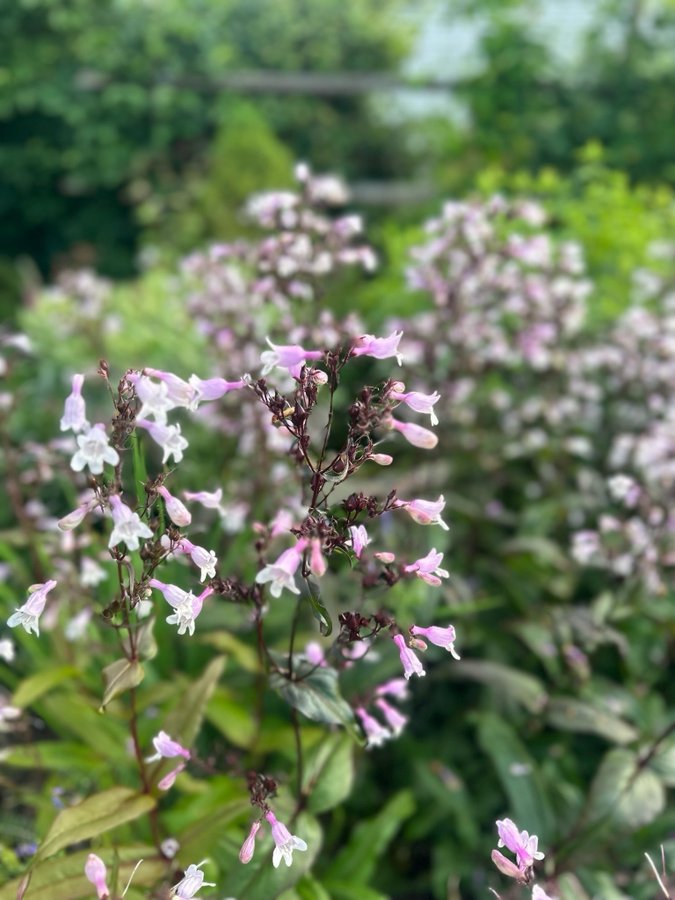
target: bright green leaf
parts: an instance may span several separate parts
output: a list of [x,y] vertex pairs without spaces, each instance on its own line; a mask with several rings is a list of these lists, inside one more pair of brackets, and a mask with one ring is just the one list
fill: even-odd
[[637,738],[637,730],[623,720],[594,705],[572,698],[560,697],[553,697],[549,702],[546,712],[548,720],[553,726],[568,731],[597,734],[617,744],[629,743]]
[[[289,704],[311,720],[332,724],[352,725],[355,720],[352,709],[339,693],[337,670],[327,667],[313,667],[305,662],[297,660],[293,681],[284,674],[277,672],[270,677],[270,684]],[[303,673],[308,673],[303,677]]]
[[136,660],[129,660],[123,658],[113,662],[104,668],[102,673],[105,687],[100,709],[104,711],[107,705],[115,698],[126,691],[136,687],[141,683],[144,677],[144,671],[142,665]]
[[22,681],[16,689],[12,698],[11,704],[18,707],[25,708],[60,684],[78,677],[80,673],[76,667],[70,666],[64,666],[42,671]]
[[303,779],[303,794],[309,797],[307,806],[310,811],[317,813],[326,811],[336,806],[349,796],[354,778],[354,742],[349,736],[343,733],[328,734],[308,755],[305,763]]

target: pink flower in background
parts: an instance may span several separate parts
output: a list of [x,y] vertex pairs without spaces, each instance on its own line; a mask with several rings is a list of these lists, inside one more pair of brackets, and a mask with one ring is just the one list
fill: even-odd
[[415,635],[421,635],[431,643],[447,650],[455,659],[459,660],[460,658],[454,647],[456,636],[454,627],[450,625],[446,629],[438,626],[421,627],[414,624],[410,629],[411,633]]
[[96,888],[98,900],[105,900],[110,897],[110,893],[106,882],[107,874],[107,870],[105,865],[101,859],[96,854],[90,853],[85,864],[84,870],[85,876],[90,883]]
[[239,858],[242,863],[245,864],[249,863],[253,857],[255,849],[255,838],[262,824],[260,821],[254,821],[251,825],[249,833],[247,837],[243,843],[239,853]]
[[194,403],[214,401],[221,398],[230,391],[243,388],[247,383],[245,379],[230,382],[222,378],[213,378],[204,380],[193,374],[189,380],[189,384],[194,392]]
[[326,667],[327,664],[323,647],[317,642],[313,641],[307,643],[304,649],[304,656],[311,665],[322,667]]
[[394,391],[392,394],[392,399],[404,403],[410,408],[417,412],[430,415],[431,426],[437,425],[439,421],[434,411],[434,407],[441,395],[437,392],[430,394],[425,394],[417,391],[405,392],[402,386],[400,391]]
[[187,760],[191,759],[191,754],[189,750],[173,739],[165,731],[160,731],[152,740],[156,753],[151,756],[146,758],[146,762],[153,762],[168,758],[182,757]]
[[174,784],[177,777],[186,767],[186,763],[181,763],[173,769],[162,778],[157,784],[158,789],[164,791],[169,790]]
[[348,527],[348,530],[351,536],[350,542],[354,553],[357,558],[360,558],[364,548],[371,542],[371,540],[364,525],[353,525]]
[[126,506],[117,494],[109,496],[109,500],[114,526],[108,542],[109,549],[123,542],[127,545],[127,550],[134,551],[139,549],[139,540],[153,537],[153,533],[147,524],[141,521],[139,515]]
[[39,618],[43,611],[46,603],[47,595],[58,583],[54,580],[32,585],[28,590],[29,597],[26,602],[11,615],[7,621],[8,627],[12,628],[21,625],[29,633],[33,632],[39,636]]
[[79,472],[88,467],[91,473],[95,475],[102,474],[105,463],[115,466],[119,463],[119,453],[111,446],[103,424],[97,423],[86,430],[77,437],[78,449],[71,459],[70,466],[74,471]]
[[275,848],[273,852],[273,865],[276,869],[283,858],[287,866],[292,866],[292,856],[294,850],[307,851],[307,845],[305,841],[296,836],[290,834],[285,825],[277,820],[273,812],[270,811],[266,813],[265,817],[271,827],[273,839],[275,843]]
[[319,577],[323,576],[327,569],[327,564],[322,552],[321,541],[319,538],[312,538],[310,542],[310,568],[313,574]]
[[355,711],[361,722],[366,738],[368,748],[380,746],[392,737],[392,733],[366,711],[364,707],[358,706]]
[[190,525],[192,520],[192,516],[182,502],[177,498],[164,486],[157,487],[157,492],[164,500],[167,513],[174,524],[180,527],[184,527]]
[[82,503],[70,513],[58,520],[57,526],[61,531],[68,532],[80,525],[86,516],[97,504],[96,499],[91,499]]
[[358,337],[351,349],[350,356],[369,356],[379,359],[384,359],[395,357],[400,366],[402,363],[402,356],[398,349],[399,344],[403,333],[402,331],[394,332],[386,338],[377,338],[373,335],[367,334]]
[[499,850],[493,849],[491,852],[491,858],[496,867],[505,875],[508,877],[513,878],[522,883],[524,879],[524,873],[519,869],[517,865],[502,854]]
[[60,421],[60,431],[72,430],[74,432],[84,431],[89,428],[89,424],[86,418],[86,411],[85,402],[81,393],[84,381],[84,375],[80,374],[75,374],[72,379],[72,390],[70,395],[66,398],[63,415]]
[[134,385],[137,397],[141,400],[141,405],[136,418],[145,418],[151,415],[159,424],[166,425],[168,412],[175,408],[176,404],[170,397],[167,385],[161,381],[154,381],[147,376],[134,373],[128,376],[129,381]]
[[399,650],[400,657],[404,670],[404,676],[407,680],[413,675],[420,677],[425,676],[426,673],[421,662],[413,651],[406,646],[404,635],[399,634],[392,637]]
[[447,570],[440,568],[440,564],[443,558],[443,553],[437,552],[434,547],[427,555],[404,567],[404,571],[408,573],[413,573],[430,585],[438,587],[441,583],[441,578],[448,578],[449,574]]
[[216,886],[216,883],[209,883],[204,881],[204,875],[200,868],[208,861],[203,859],[200,863],[189,865],[181,881],[174,886],[171,890],[171,896],[176,900],[191,900],[198,892],[203,887]]
[[393,737],[398,737],[404,729],[409,719],[401,713],[384,699],[381,697],[375,700],[375,704],[381,711],[391,731]]
[[143,373],[158,379],[166,385],[168,399],[172,401],[174,406],[187,408],[192,410],[196,409],[195,395],[196,393],[195,388],[189,383],[173,373],[146,367]]
[[532,896],[531,900],[555,900],[551,897],[539,886],[534,884],[532,891]]
[[434,449],[438,443],[438,436],[427,429],[413,423],[404,422],[397,420],[393,417],[389,417],[388,421],[389,427],[401,433],[410,444],[421,449]]
[[206,508],[211,509],[221,509],[222,505],[222,497],[223,495],[222,488],[219,488],[213,492],[202,491],[196,492],[183,491],[183,495],[187,501],[194,501],[199,503]]
[[517,827],[513,821],[507,818],[496,822],[499,838],[498,847],[505,847],[516,855],[519,869],[523,872],[531,868],[536,860],[544,859],[544,853],[538,850],[538,837],[534,835],[530,836],[527,831],[519,832]]
[[299,345],[275,345],[267,338],[267,342],[272,350],[262,351],[261,360],[263,364],[262,375],[266,375],[277,367],[286,368],[294,378],[299,377],[302,368],[308,360],[318,360],[324,358],[324,352],[319,350],[307,350]]
[[406,501],[398,499],[394,503],[394,507],[404,509],[417,524],[428,525],[436,524],[441,526],[445,531],[450,529],[440,516],[445,507],[445,501],[443,495],[440,495],[437,501],[428,501],[421,499],[415,499],[411,501]]
[[136,419],[136,425],[147,430],[153,439],[159,444],[163,451],[163,456],[162,463],[165,464],[172,455],[177,464],[183,460],[183,452],[188,446],[188,441],[182,437],[180,425],[164,425],[145,419]]
[[296,594],[300,593],[295,580],[295,574],[302,560],[303,554],[309,543],[307,539],[299,539],[295,546],[283,552],[274,563],[266,566],[258,573],[255,580],[258,584],[270,583],[270,591],[273,597],[278,597],[284,589]]
[[390,696],[400,700],[405,700],[410,698],[410,690],[407,679],[401,678],[395,678],[387,681],[378,686],[375,693],[379,696]]

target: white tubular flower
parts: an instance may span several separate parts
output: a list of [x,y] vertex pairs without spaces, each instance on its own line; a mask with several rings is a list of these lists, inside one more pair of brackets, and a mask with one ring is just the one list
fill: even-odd
[[172,455],[177,464],[183,460],[183,452],[188,446],[188,441],[182,436],[180,425],[164,425],[144,419],[139,419],[135,420],[137,425],[146,429],[154,440],[162,447],[163,453],[162,464],[166,463]]
[[83,431],[89,428],[89,424],[86,418],[86,413],[85,402],[81,394],[84,378],[83,374],[75,374],[72,379],[72,390],[70,395],[66,399],[64,409],[64,413],[60,421],[60,430],[63,431],[71,430],[75,432]]
[[171,896],[177,900],[191,900],[198,892],[202,887],[215,886],[215,883],[209,883],[204,881],[204,874],[200,869],[209,860],[203,860],[199,863],[189,865],[182,880],[171,889]]
[[139,539],[151,538],[153,533],[149,526],[142,522],[139,516],[123,503],[118,495],[111,495],[109,499],[114,526],[108,543],[109,549],[124,541],[129,551],[139,550]]
[[77,437],[78,449],[72,457],[70,465],[74,471],[79,472],[87,466],[92,474],[97,475],[103,472],[104,462],[114,466],[119,463],[119,455],[115,449],[109,445],[109,441],[103,424],[97,423]]
[[46,603],[47,595],[58,583],[54,580],[50,580],[45,583],[34,584],[28,590],[29,596],[26,602],[11,615],[7,623],[10,628],[20,625],[29,633],[33,632],[39,636],[39,618],[43,611]]

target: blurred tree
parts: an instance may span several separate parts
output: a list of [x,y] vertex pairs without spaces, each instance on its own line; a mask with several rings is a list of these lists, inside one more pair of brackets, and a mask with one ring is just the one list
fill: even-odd
[[[45,272],[63,262],[91,263],[104,272],[119,276],[131,273],[139,230],[134,211],[138,204],[194,172],[214,158],[209,145],[217,132],[229,147],[234,137],[222,138],[238,99],[214,86],[224,70],[263,67],[302,71],[394,68],[406,53],[406,27],[393,14],[403,0],[281,0],[272,4],[258,0],[162,0],[161,4],[128,0],[4,0],[0,17],[0,172],[0,257],[32,256]],[[260,97],[255,102],[272,131],[289,148],[291,157],[306,157],[319,167],[341,169],[351,176],[389,172],[402,166],[406,153],[401,133],[375,124],[368,105],[363,98],[287,98],[282,100]],[[252,140],[257,142],[262,130],[247,127]]]

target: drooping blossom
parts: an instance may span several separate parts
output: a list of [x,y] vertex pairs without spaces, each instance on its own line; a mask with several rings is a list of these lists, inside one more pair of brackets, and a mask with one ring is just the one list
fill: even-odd
[[383,683],[377,687],[376,692],[377,696],[391,696],[401,700],[407,700],[410,696],[410,690],[407,679],[401,678],[393,678]]
[[247,379],[241,379],[231,382],[219,377],[204,380],[193,374],[189,380],[189,385],[193,388],[194,394],[193,404],[218,400],[231,391],[243,388],[247,383]]
[[243,843],[239,853],[239,860],[244,864],[249,863],[253,857],[255,849],[255,838],[262,824],[261,821],[254,821],[251,826],[248,836]]
[[60,421],[60,430],[63,431],[71,430],[76,433],[82,431],[89,429],[89,424],[86,418],[86,410],[84,398],[82,396],[82,389],[84,381],[84,375],[80,374],[75,374],[72,379],[72,390],[70,395],[66,398],[63,415]]
[[142,522],[138,514],[132,511],[121,499],[118,494],[113,494],[109,499],[114,526],[107,546],[111,548],[123,542],[126,544],[128,550],[132,551],[139,550],[139,540],[153,537],[153,532],[146,523]]
[[524,874],[516,864],[502,854],[499,850],[493,849],[491,852],[491,859],[500,872],[508,877],[513,878],[521,883],[525,881]]
[[28,590],[28,600],[10,616],[6,624],[11,628],[21,625],[29,633],[33,632],[39,636],[39,618],[43,611],[46,603],[47,595],[58,583],[54,580],[32,585]]
[[186,500],[197,502],[206,508],[211,509],[222,509],[222,499],[223,493],[222,488],[219,488],[213,492],[202,491],[196,492],[183,491],[183,495]]
[[454,627],[450,625],[446,628],[437,626],[421,627],[414,624],[410,629],[411,633],[415,635],[420,635],[433,644],[447,650],[455,659],[459,660],[460,658],[454,647],[456,636]]
[[85,864],[84,870],[86,879],[96,888],[98,900],[108,900],[110,893],[106,882],[107,874],[107,870],[105,865],[101,859],[96,854],[90,853]]
[[404,636],[400,633],[392,637],[398,648],[401,661],[404,671],[404,676],[407,680],[413,675],[420,677],[425,676],[426,673],[421,662],[414,652],[406,645]]
[[538,850],[538,837],[534,835],[530,836],[527,831],[519,832],[517,827],[513,821],[507,818],[496,822],[499,838],[498,847],[505,847],[516,855],[519,869],[524,872],[530,869],[536,860],[544,859],[544,853]]
[[437,551],[433,548],[427,555],[404,567],[404,571],[408,573],[414,573],[418,577],[427,583],[433,586],[439,586],[441,582],[440,578],[449,578],[449,572],[439,566],[444,554]]
[[349,542],[351,545],[354,553],[357,558],[360,558],[364,548],[371,542],[371,540],[364,525],[353,525],[348,528],[351,537]]
[[119,463],[119,453],[110,445],[103,423],[97,423],[89,428],[77,437],[77,443],[79,448],[72,457],[70,465],[74,471],[79,472],[88,467],[92,475],[102,474],[105,462],[114,466]]
[[161,731],[151,740],[156,752],[151,756],[146,758],[146,762],[154,762],[168,758],[182,757],[186,760],[190,760],[191,754],[189,750],[173,739],[165,731]]
[[396,708],[386,701],[382,696],[375,700],[375,705],[379,708],[383,715],[391,732],[393,737],[398,737],[404,729],[409,719],[401,713]]
[[177,777],[186,767],[186,763],[179,763],[178,765],[157,782],[157,786],[159,790],[166,791],[170,789],[174,784]]
[[286,368],[293,377],[298,378],[302,368],[309,360],[318,360],[324,358],[324,352],[319,350],[308,350],[299,345],[274,345],[268,337],[266,340],[271,349],[261,352],[261,360],[263,364],[262,375],[264,376],[270,373],[275,367]]
[[136,394],[141,401],[141,405],[136,417],[144,419],[151,415],[158,424],[167,425],[167,413],[176,407],[176,403],[170,398],[167,385],[161,381],[154,381],[149,376],[133,373],[126,377],[134,384]]
[[89,499],[82,503],[67,515],[58,520],[57,527],[62,531],[67,532],[72,530],[79,526],[89,512],[97,505],[97,500]]
[[387,420],[390,428],[399,432],[412,445],[421,449],[434,449],[438,443],[438,437],[434,432],[413,423],[398,421],[392,415]]
[[296,594],[300,593],[295,580],[295,574],[301,562],[304,551],[308,545],[308,540],[303,538],[297,541],[296,545],[283,552],[275,562],[263,568],[257,575],[255,581],[260,584],[270,583],[270,591],[273,597],[279,597],[282,590],[286,589]]
[[202,609],[204,600],[214,593],[213,588],[206,587],[199,596],[195,597],[191,591],[186,591],[174,585],[164,583],[156,579],[151,579],[148,583],[150,587],[156,588],[162,592],[166,601],[173,607],[174,612],[165,619],[168,624],[176,624],[178,628],[178,634],[183,635],[186,631],[192,636],[195,630],[195,622]]
[[175,407],[180,407],[187,408],[192,410],[196,409],[195,396],[195,388],[188,382],[173,373],[168,372],[152,368],[146,367],[143,373],[158,379],[166,385],[168,398],[172,401]]
[[191,900],[198,892],[203,887],[216,886],[216,884],[204,881],[204,874],[200,869],[208,861],[206,859],[197,864],[190,864],[185,872],[184,877],[171,890],[171,896],[177,900]]
[[437,392],[430,394],[426,394],[415,391],[405,392],[404,386],[401,382],[397,382],[395,388],[400,387],[400,390],[394,390],[391,396],[394,400],[404,403],[410,408],[417,412],[430,415],[431,426],[437,425],[439,421],[434,411],[434,407],[441,395]]
[[322,577],[325,573],[327,569],[327,564],[322,552],[321,542],[320,538],[312,538],[310,541],[310,555],[309,564],[311,572],[318,577]]
[[440,495],[437,501],[428,501],[421,499],[415,499],[408,501],[398,499],[393,503],[394,507],[404,509],[413,520],[419,524],[424,525],[438,524],[445,530],[449,530],[448,526],[440,516],[446,505],[443,495]]
[[395,357],[400,366],[402,363],[402,356],[398,349],[399,344],[403,333],[402,331],[396,331],[387,337],[383,338],[378,338],[369,334],[362,335],[357,338],[350,352],[350,356],[369,356],[379,359],[383,359]]
[[180,425],[165,425],[145,419],[138,418],[135,423],[149,432],[152,438],[159,444],[163,451],[163,456],[162,463],[165,464],[172,455],[177,464],[183,460],[183,452],[188,446],[188,441],[182,436]]
[[273,853],[273,866],[277,869],[283,857],[283,859],[289,868],[292,864],[292,856],[294,850],[307,851],[307,845],[305,841],[298,837],[291,834],[283,823],[279,822],[273,812],[270,811],[266,813],[265,818],[270,825],[275,846]]
[[361,722],[366,738],[366,747],[376,747],[381,745],[392,737],[392,732],[370,715],[364,707],[358,706],[355,711]]
[[189,555],[192,561],[200,570],[200,583],[205,581],[206,577],[212,578],[216,578],[216,567],[218,561],[215,552],[194,544],[186,538],[182,538],[178,543],[175,549]]
[[191,525],[192,517],[185,505],[164,486],[157,487],[157,493],[163,498],[167,512],[172,522],[179,527],[183,527]]

